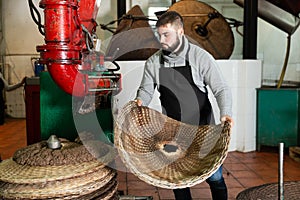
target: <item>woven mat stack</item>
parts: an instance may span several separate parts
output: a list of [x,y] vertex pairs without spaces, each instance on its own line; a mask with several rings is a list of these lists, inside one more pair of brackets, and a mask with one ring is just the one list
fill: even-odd
[[123,107],[116,120],[114,135],[114,140],[119,152],[121,158],[127,167],[138,177],[142,180],[155,186],[171,189],[178,188],[190,187],[204,181],[218,169],[225,159],[227,155],[230,138],[230,124],[226,121],[224,125],[215,125],[195,126],[183,123],[170,118],[154,110],[147,107],[138,107],[135,102],[130,102]]
[[[266,184],[265,184],[248,188],[242,191],[237,195],[236,200],[274,200],[283,199],[279,195],[279,184],[277,183],[268,183]],[[299,200],[300,194],[300,181],[285,181],[284,184],[284,190],[283,194],[284,196],[283,200]]]
[[88,146],[75,142],[71,142],[64,140],[62,143],[62,148],[55,150],[47,148],[47,143],[44,141],[31,145],[21,149],[17,150],[12,158],[5,160],[0,163],[0,199],[80,199],[84,200],[91,199],[99,199],[103,200],[118,199],[117,190],[117,186],[116,171],[106,166],[115,157],[113,148],[102,143],[91,141]]

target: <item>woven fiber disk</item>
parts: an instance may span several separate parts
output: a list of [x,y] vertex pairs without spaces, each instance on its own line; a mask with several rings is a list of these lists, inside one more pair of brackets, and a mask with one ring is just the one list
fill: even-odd
[[[91,199],[118,199],[117,190],[118,183],[116,177],[116,171],[106,166],[104,161],[111,162],[114,157],[113,148],[100,142],[91,141],[89,145],[86,141],[87,147],[78,143],[66,141],[62,142],[62,148],[53,150],[47,148],[45,141],[43,141],[17,150],[12,158],[5,160],[0,163],[0,199],[80,199],[84,200]],[[87,149],[95,145],[98,146],[98,149],[93,149],[92,154]],[[98,151],[97,155],[93,153]]]
[[225,159],[227,155],[230,138],[230,124],[226,121],[224,125],[212,125],[196,126],[183,123],[170,118],[154,110],[147,107],[138,107],[135,102],[130,102],[123,107],[118,116],[115,125],[115,145],[117,146],[120,157],[128,168],[138,177],[142,180],[155,186],[170,189],[190,187],[202,182],[212,175],[221,165]]

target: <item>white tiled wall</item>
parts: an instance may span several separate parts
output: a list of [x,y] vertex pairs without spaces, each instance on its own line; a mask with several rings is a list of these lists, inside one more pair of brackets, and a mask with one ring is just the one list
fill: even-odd
[[[232,135],[229,150],[235,150],[243,152],[247,152],[256,150],[256,88],[261,87],[261,78],[262,62],[259,60],[219,60],[217,61],[224,76],[228,83],[231,88],[233,97],[233,110],[234,126],[232,130]],[[216,108],[217,106],[216,102],[212,100],[211,99],[212,103]],[[218,116],[218,110],[216,110],[215,115]]]

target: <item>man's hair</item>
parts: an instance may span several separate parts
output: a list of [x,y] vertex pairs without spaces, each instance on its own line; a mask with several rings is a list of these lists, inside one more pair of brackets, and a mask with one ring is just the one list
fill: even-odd
[[183,19],[181,15],[175,11],[168,11],[166,12],[159,17],[157,22],[156,25],[157,28],[161,26],[163,26],[169,23],[178,27],[183,27]]

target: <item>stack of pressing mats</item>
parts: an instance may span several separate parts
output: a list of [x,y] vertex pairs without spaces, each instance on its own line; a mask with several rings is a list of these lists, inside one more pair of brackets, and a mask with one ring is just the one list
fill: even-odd
[[12,158],[5,160],[0,163],[0,199],[80,199],[84,200],[91,199],[100,199],[105,200],[118,199],[117,188],[118,185],[115,170],[106,165],[114,159],[114,149],[108,145],[102,143],[91,141],[88,146],[81,143],[64,140],[61,148],[57,149],[48,148],[46,141],[39,142],[16,151]]

